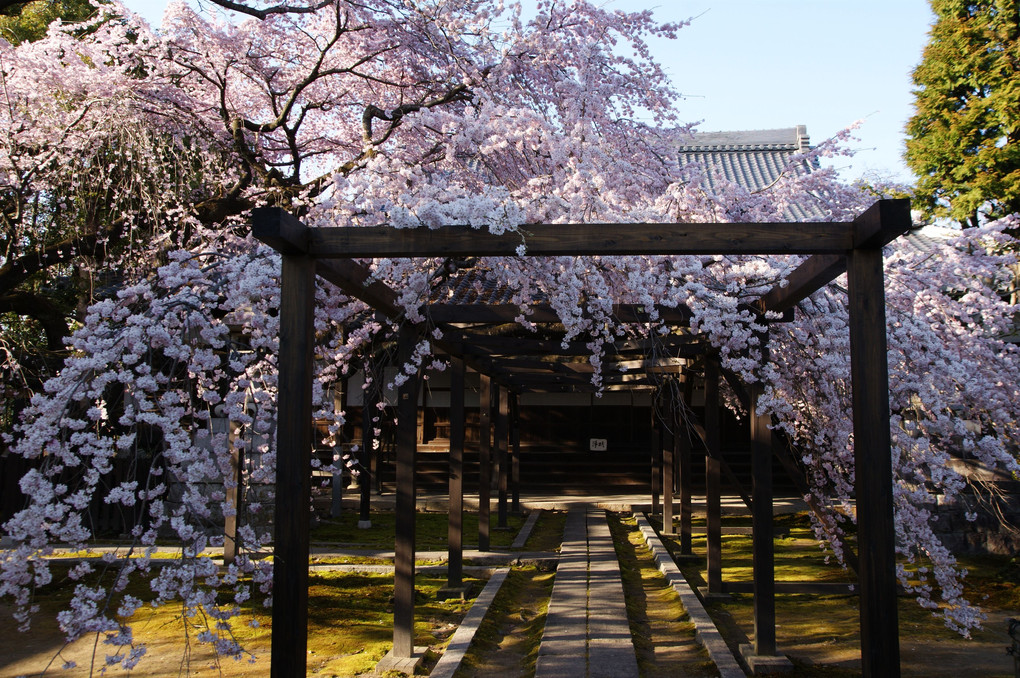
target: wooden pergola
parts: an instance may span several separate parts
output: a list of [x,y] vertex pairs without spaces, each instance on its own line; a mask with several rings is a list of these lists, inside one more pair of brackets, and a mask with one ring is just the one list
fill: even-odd
[[[845,272],[848,280],[858,539],[856,566],[859,581],[862,663],[864,676],[899,676],[899,664],[888,377],[882,247],[910,229],[909,200],[881,200],[851,223],[581,224],[527,226],[527,256],[746,254],[810,255],[786,280],[752,305],[756,313],[776,312],[790,317],[796,304]],[[310,478],[313,443],[312,402],[315,276],[319,276],[394,320],[402,316],[395,291],[375,280],[357,258],[518,256],[519,234],[496,235],[458,225],[436,229],[348,228],[310,228],[280,208],[260,208],[253,215],[253,235],[282,254],[272,653],[271,675],[281,678],[304,674],[306,669]],[[548,358],[583,354],[583,345],[562,347],[560,341],[484,336],[464,329],[464,323],[512,323],[520,311],[517,306],[429,303],[420,313],[444,333],[433,345],[451,357],[451,582],[459,581],[464,364],[481,373],[484,391],[494,382],[498,391],[497,424],[506,427],[506,413],[514,401],[509,391],[591,389],[590,376],[576,360]],[[397,393],[394,655],[409,658],[413,652],[415,483],[417,380],[408,378]],[[773,453],[768,417],[753,414],[759,391],[732,384],[750,406],[753,486],[749,500],[753,515],[755,655],[776,655],[775,632],[771,461]],[[719,505],[718,362],[710,356],[705,361],[706,422],[697,431],[705,443],[708,499],[709,591],[722,591],[719,564]],[[628,373],[605,388],[653,388],[663,372],[682,365],[682,358],[705,353],[703,337],[670,336],[672,361],[644,360],[641,341],[622,342],[616,347]],[[421,329],[405,321],[398,336],[398,362],[408,361]],[[500,519],[505,516],[508,460],[505,434],[499,456]],[[620,304],[614,308],[616,318],[638,322],[648,319],[645,308]],[[682,466],[685,452],[675,439],[661,442],[663,465],[672,465],[676,449]],[[681,489],[681,533],[689,540],[689,489]],[[487,535],[489,505],[487,471],[484,467],[480,501]],[[668,322],[684,325],[689,317],[685,309],[658,309]],[[658,468],[652,477],[662,479],[664,499],[673,497],[672,472]],[[558,322],[551,309],[538,305],[529,321]],[[672,500],[663,500],[664,526],[672,525]],[[489,449],[482,449],[481,462],[487,465]]]

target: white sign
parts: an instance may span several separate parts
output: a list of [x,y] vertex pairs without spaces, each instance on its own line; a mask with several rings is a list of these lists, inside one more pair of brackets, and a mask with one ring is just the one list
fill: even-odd
[[589,447],[590,451],[606,451],[608,448],[608,443],[607,439],[595,438],[591,438]]

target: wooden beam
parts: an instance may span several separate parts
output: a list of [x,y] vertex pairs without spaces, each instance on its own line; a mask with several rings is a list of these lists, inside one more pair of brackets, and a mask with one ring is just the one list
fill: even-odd
[[865,677],[898,677],[900,673],[897,605],[896,601],[895,538],[886,327],[882,253],[880,249],[853,250],[849,258],[848,272],[849,318],[859,565],[862,668]]
[[586,342],[569,342],[565,348],[559,340],[522,337],[497,336],[471,333],[467,330],[455,330],[447,329],[443,336],[444,341],[462,345],[461,348],[476,355],[556,355],[563,356],[590,355],[591,349],[587,347]]
[[[811,256],[788,276],[786,284],[775,288],[758,300],[754,305],[759,312],[785,312],[848,270],[846,252]],[[852,222],[853,236],[853,246],[857,248],[881,248],[911,229],[910,204],[909,199],[888,199],[878,201]]]
[[282,259],[278,372],[276,495],[274,530],[274,554],[271,659],[271,677],[279,678],[305,675],[307,659],[307,630],[309,519],[312,435],[312,385],[313,377],[315,270],[313,258],[287,254]]
[[277,207],[260,207],[252,210],[252,232],[255,238],[268,245],[278,252],[284,255],[297,255],[309,253],[309,238],[311,230],[298,219],[285,210]]
[[340,288],[350,297],[361,300],[376,310],[393,319],[403,316],[403,309],[397,305],[398,294],[382,282],[372,280],[370,270],[353,260],[326,260],[318,259],[316,263],[317,273],[324,279]]
[[846,257],[842,255],[815,255],[806,260],[788,276],[785,285],[777,286],[753,304],[758,312],[763,313],[770,311],[781,313],[793,308],[801,301],[820,289],[846,271]]
[[[590,355],[591,349],[582,341],[569,342],[564,348],[560,340],[525,336],[521,337],[475,333],[467,329],[444,328],[443,343],[455,347],[456,352],[464,352],[473,355],[500,356],[524,356],[528,355],[568,357]],[[607,361],[618,355],[624,360],[642,360],[651,351],[665,359],[686,359],[703,355],[706,345],[703,337],[688,335],[667,335],[639,340],[622,340],[607,348]]]
[[[827,595],[853,595],[855,591],[851,591],[851,584],[844,582],[778,581],[774,583],[776,594]],[[754,587],[753,582],[744,581],[721,582],[720,593],[753,593]]]
[[567,224],[522,226],[520,231],[498,235],[465,226],[445,226],[438,228],[395,229],[390,227],[339,227],[309,229],[309,251],[326,258],[517,256],[517,247],[526,246],[525,256],[656,255],[713,254],[804,254],[845,252],[853,246],[853,231],[850,223],[812,223],[808,229],[803,223],[781,223],[615,224]]
[[[512,383],[508,385],[513,393],[596,393],[600,390],[590,383],[550,385],[535,384],[517,385]],[[602,387],[601,392],[649,393],[653,392],[657,386],[650,384],[639,384],[635,385],[623,384],[609,384]]]
[[614,343],[614,349],[619,353],[639,352],[644,354],[650,351],[662,352],[672,356],[688,357],[704,354],[704,348],[708,343],[703,335],[683,334],[668,334],[645,337],[640,339],[621,340]]
[[880,249],[908,231],[912,226],[912,221],[910,213],[910,200],[905,198],[880,200],[871,205],[866,211],[852,222],[853,232],[853,249]]
[[[559,314],[549,304],[533,304],[525,307],[526,313],[516,304],[465,304],[433,303],[421,306],[421,313],[435,324],[486,323],[492,324],[513,323],[522,315],[530,322],[541,324],[562,323]],[[632,304],[618,304],[613,306],[613,317],[623,323],[648,322],[648,315],[644,306]],[[664,322],[679,325],[687,325],[691,316],[689,310],[662,307],[658,309],[660,319]]]

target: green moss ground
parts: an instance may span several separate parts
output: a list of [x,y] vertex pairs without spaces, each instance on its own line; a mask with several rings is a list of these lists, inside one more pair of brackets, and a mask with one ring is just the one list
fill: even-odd
[[[322,519],[309,535],[312,543],[344,545],[354,547],[393,549],[395,535],[395,513],[380,511],[371,513],[372,528],[360,530],[357,526],[359,518],[358,513],[349,510],[337,518]],[[436,512],[418,512],[415,529],[416,551],[443,550],[447,549],[448,525],[448,514]],[[525,520],[522,516],[508,516],[509,531],[495,530],[496,516],[492,513],[490,527],[490,543],[493,548],[509,548]],[[463,519],[464,547],[471,548],[477,547],[478,519],[476,514],[465,513]]]
[[[922,608],[909,596],[900,596],[898,606],[902,668],[904,676],[959,676],[960,666],[969,667],[970,675],[1013,677],[1012,659],[1005,654],[1006,637],[1004,619],[1020,614],[1020,566],[1016,557],[988,556],[959,559],[969,572],[965,582],[966,598],[982,606],[989,618],[984,627],[967,640],[945,626],[941,618]],[[791,657],[796,667],[795,676],[822,677],[856,676],[861,672],[858,597],[850,592],[844,595],[805,595],[781,594],[776,597],[777,643],[781,652]],[[777,581],[814,581],[855,583],[855,576],[830,560],[813,537],[807,514],[776,516],[776,525],[789,531],[787,536],[775,538],[775,569]],[[730,601],[713,601],[706,606],[733,650],[753,635],[753,611],[751,594],[734,594]],[[748,581],[752,580],[751,535],[723,535],[723,577],[725,581]],[[694,520],[693,550],[701,559],[677,561],[687,578],[699,586],[706,582],[704,520]],[[676,538],[668,537],[662,540],[672,554],[680,553]],[[747,518],[724,518],[723,526],[749,525]]]

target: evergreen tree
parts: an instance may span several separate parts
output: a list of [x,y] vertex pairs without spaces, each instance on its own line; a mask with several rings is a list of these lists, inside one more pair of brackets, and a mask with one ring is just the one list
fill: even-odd
[[45,35],[50,24],[58,19],[66,23],[77,23],[94,15],[96,10],[89,0],[29,0],[22,2],[16,2],[12,0],[0,0],[0,37],[15,45],[40,39]]
[[922,61],[913,74],[916,113],[907,124],[906,162],[918,177],[915,203],[931,215],[955,218],[964,226],[977,226],[981,221],[1020,211],[1020,43],[1020,3],[1016,0],[930,0],[936,18]]

